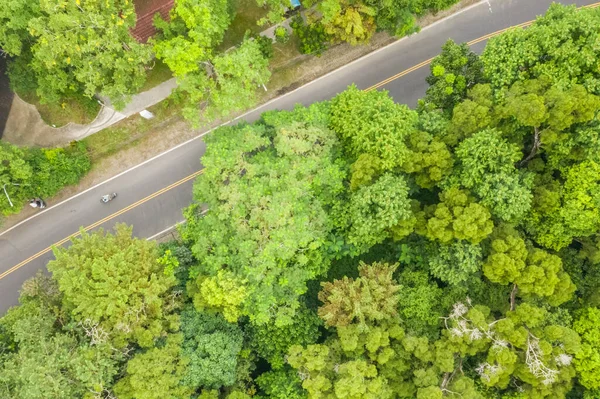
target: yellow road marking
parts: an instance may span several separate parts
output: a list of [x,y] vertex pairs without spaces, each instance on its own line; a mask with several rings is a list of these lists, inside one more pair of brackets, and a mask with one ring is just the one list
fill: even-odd
[[[108,221],[113,219],[142,204],[186,182],[203,173],[203,169],[202,169],[152,194],[96,222],[84,228],[86,232]],[[31,261],[51,251],[53,246],[59,246],[80,235],[80,231],[77,232],[55,243],[49,247],[42,250],[16,265],[4,272],[0,274],[0,280],[9,274],[20,268]]]
[[[412,67],[386,79],[366,89],[367,92],[381,87],[418,69],[430,64],[433,58],[424,61],[419,64]],[[511,29],[522,28],[527,27],[532,24],[535,20],[531,20],[523,23],[499,30],[495,32],[488,34],[468,42],[466,43],[471,46],[499,35]],[[581,7],[582,8],[595,8],[600,6],[600,2]]]
[[[204,172],[200,170],[142,199],[111,215],[84,228],[86,232],[138,206],[178,186],[190,180]],[[49,247],[35,254],[4,272],[0,274],[1,279],[35,259],[51,251],[53,246],[59,246],[80,235],[79,231],[55,243]],[[429,64],[434,58],[430,58],[412,67],[407,69],[368,88],[364,91],[370,91],[378,88],[409,73]],[[473,40],[467,43],[470,46],[498,35],[508,30],[522,27],[526,27],[532,24],[535,20],[531,20],[517,25],[502,29]],[[580,7],[583,8],[595,8],[600,6],[600,2]]]

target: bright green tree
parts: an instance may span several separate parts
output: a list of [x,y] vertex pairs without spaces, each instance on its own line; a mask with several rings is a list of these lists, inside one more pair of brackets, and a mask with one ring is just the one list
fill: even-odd
[[64,2],[59,6],[53,1],[40,1],[40,14],[28,22],[27,29],[30,36],[27,41],[30,45],[31,60],[25,66],[33,72],[38,94],[43,103],[57,102],[65,96],[80,93],[90,98],[99,93],[109,97],[117,106],[124,106],[128,95],[135,93],[144,83],[146,75],[144,66],[151,60],[151,47],[137,42],[129,32],[135,26],[136,18],[133,3],[127,0],[87,0],[79,2]]
[[595,389],[600,389],[600,309],[589,307],[579,310],[578,316],[573,325],[573,329],[581,336],[582,342],[581,349],[575,356],[575,365],[581,384],[590,390]]
[[[255,102],[257,89],[269,81],[270,75],[268,68],[268,61],[261,52],[259,43],[254,40],[244,40],[239,47],[205,61],[203,66],[200,70],[188,73],[178,78],[178,91],[185,100],[185,106],[182,111],[184,116],[197,126],[203,118],[200,112],[204,113],[204,118],[223,117],[233,112],[242,110],[250,106]],[[200,103],[205,103],[205,107],[201,109]]]
[[351,195],[347,210],[348,224],[348,241],[359,249],[366,250],[389,237],[401,238],[411,233],[415,222],[414,216],[411,209],[411,203],[408,197],[408,187],[404,178],[400,176],[395,176],[387,172],[371,185],[361,187]]
[[162,33],[153,42],[156,56],[167,64],[175,76],[180,77],[192,72],[197,72],[203,68],[202,63],[212,56],[213,48],[222,41],[224,33],[228,27],[231,19],[227,1],[219,0],[177,0],[170,12],[170,19],[168,23],[160,18],[155,16],[155,24]]
[[492,232],[494,224],[491,219],[491,215],[487,208],[474,201],[466,191],[453,187],[440,193],[439,196],[441,202],[436,205],[429,205],[425,207],[423,214],[417,218],[424,217],[426,221],[424,225],[418,221],[415,227],[417,233],[424,235],[431,239],[435,239],[447,244],[454,239],[466,240],[474,244],[478,243],[485,238]]
[[561,259],[557,256],[544,251],[540,249],[535,248],[529,251],[525,267],[520,276],[516,278],[514,282],[520,291],[526,295],[534,295],[546,298],[551,305],[557,306],[569,300],[576,288],[572,282],[569,275],[563,271]]
[[525,299],[535,296],[543,298],[553,306],[557,306],[569,300],[576,288],[569,275],[563,269],[561,258],[538,248],[534,248],[527,245],[520,233],[508,226],[500,226],[494,233],[491,238],[490,252],[484,263],[483,270],[485,275],[490,281],[504,285],[509,284],[513,285],[510,301],[512,309],[514,307],[517,294]]
[[225,116],[232,112],[242,110],[254,103],[257,88],[267,83],[270,76],[268,61],[261,51],[258,41],[245,38],[240,46],[217,55],[214,49],[222,40],[231,20],[228,2],[221,0],[178,0],[171,11],[169,23],[156,17],[155,23],[162,33],[154,42],[154,47],[157,57],[166,63],[178,80],[178,98],[184,101],[183,115],[195,125],[199,124],[203,117],[200,113],[202,109],[205,118]]
[[382,172],[382,168],[380,160],[376,157],[365,153],[360,155],[357,159],[351,166],[351,172],[350,189],[353,191],[362,186],[371,184]]
[[170,314],[175,304],[169,290],[175,283],[173,271],[165,272],[165,265],[174,260],[168,253],[161,257],[155,242],[132,238],[132,228],[122,225],[115,225],[115,234],[108,234],[101,230],[91,233],[81,232],[81,237],[73,240],[73,244],[68,248],[55,248],[54,252],[56,259],[48,263],[48,268],[53,274],[63,295],[63,306],[76,321],[91,322],[98,325],[116,347],[122,347],[134,342],[143,347],[150,347],[156,339],[174,326],[177,318]]
[[12,0],[1,3],[0,7],[0,48],[11,56],[21,56],[23,49],[29,47],[30,36],[28,29],[29,21],[37,17],[41,14],[40,2],[23,0]]
[[462,185],[473,190],[476,195],[480,197],[482,205],[487,206],[494,215],[506,221],[519,220],[523,218],[531,207],[532,195],[530,190],[531,184],[531,179],[519,173],[515,166],[522,156],[520,148],[516,145],[509,143],[500,137],[500,132],[492,129],[488,129],[477,133],[461,142],[456,151],[458,178]]
[[67,148],[22,148],[0,141],[0,211],[6,215],[19,212],[26,201],[33,197],[40,197],[44,198],[52,196],[65,186],[76,184],[91,167],[91,163],[85,145],[80,142],[74,142]]
[[466,98],[467,90],[479,83],[483,82],[483,67],[478,55],[471,51],[467,43],[456,44],[451,38],[442,47],[441,53],[433,59],[430,65],[430,69],[431,73],[426,80],[429,85],[426,95],[420,102],[421,108],[423,106],[442,109],[447,114],[451,113],[455,105]]
[[599,200],[600,196],[600,165],[592,161],[585,161],[568,168],[565,172],[565,180],[563,184],[559,181],[551,178],[536,187],[534,191],[534,204],[527,227],[538,243],[546,247],[558,250],[570,244],[575,237],[585,237],[596,233],[600,227],[598,218],[600,214]]
[[[299,305],[298,297],[306,291],[306,283],[328,269],[327,238],[333,227],[324,207],[345,189],[342,183],[346,173],[332,159],[338,145],[335,135],[325,128],[297,123],[276,129],[268,129],[263,126],[242,126],[221,129],[207,138],[207,151],[203,158],[205,172],[198,180],[194,189],[195,202],[209,205],[210,211],[204,216],[197,215],[194,206],[187,211],[188,223],[183,232],[184,238],[192,244],[192,250],[200,263],[194,272],[199,285],[207,278],[212,287],[245,286],[235,291],[240,299],[238,303],[239,315],[248,315],[253,323],[260,324],[276,321],[278,325],[290,324]],[[198,303],[208,303],[213,300],[200,289],[200,293],[204,298],[194,298]],[[224,294],[223,299],[227,299],[228,291],[219,289]],[[210,288],[206,294],[216,291]]]
[[548,77],[516,82],[510,89],[504,98],[505,103],[499,111],[502,118],[514,118],[518,124],[523,127],[533,128],[533,142],[529,153],[520,164],[523,164],[534,158],[542,146],[551,146],[558,136],[560,138],[559,132],[570,127],[571,125],[592,120],[600,108],[600,97],[589,93],[584,86],[575,84],[566,89],[553,85]]
[[552,144],[546,147],[547,161],[546,165],[548,169],[557,170],[564,174],[572,165],[588,160],[600,164],[600,126],[596,119],[588,123],[574,126],[569,129],[559,132],[553,137]]
[[489,253],[483,265],[483,271],[486,277],[492,282],[506,285],[514,281],[519,277],[526,266],[526,261],[528,253],[527,247],[525,241],[519,232],[507,225],[500,225],[494,232],[490,239],[490,246]]
[[442,141],[451,146],[455,146],[460,141],[468,137],[481,130],[494,125],[497,119],[494,110],[494,101],[492,93],[492,87],[488,84],[479,84],[467,91],[467,98],[453,107],[451,123],[447,130],[442,131]]
[[454,160],[452,154],[445,143],[436,138],[431,134],[421,131],[415,131],[409,136],[408,145],[410,153],[402,168],[405,172],[414,174],[416,183],[423,188],[432,188],[450,174],[452,170]]
[[33,176],[33,171],[30,165],[24,159],[25,155],[24,151],[17,147],[4,142],[0,142],[0,184],[2,187],[0,203],[0,208],[3,214],[13,213],[11,207],[4,191],[4,188],[11,198],[11,202],[19,209],[21,208],[21,202],[26,191],[25,185],[29,184]]
[[181,384],[182,378],[189,360],[181,355],[182,334],[172,334],[167,337],[164,346],[151,348],[144,352],[138,353],[127,362],[126,375],[115,384],[115,392],[119,398],[130,399],[146,398],[151,399],[181,399],[190,398],[193,390]]
[[594,44],[598,39],[598,32],[596,28],[600,22],[600,13],[594,8],[578,9],[574,6],[566,6],[558,4],[552,4],[544,16],[540,17],[527,29],[516,28],[490,39],[481,57],[486,75],[495,89],[509,87],[516,81],[547,76],[561,87],[566,87],[574,83],[584,84],[591,93],[600,94],[600,73],[595,66],[599,55]]
[[416,129],[417,115],[406,106],[397,104],[384,92],[375,90],[367,92],[359,90],[356,86],[350,86],[347,90],[335,97],[331,102],[331,110],[330,127],[338,134],[351,158],[355,159],[365,153],[378,158],[384,171],[402,165],[410,154],[405,142],[406,138]]

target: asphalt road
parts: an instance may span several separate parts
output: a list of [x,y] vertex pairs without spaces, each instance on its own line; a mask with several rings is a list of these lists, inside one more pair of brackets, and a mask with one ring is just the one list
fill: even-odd
[[[23,282],[44,267],[53,254],[47,249],[55,243],[68,244],[68,237],[77,232],[81,226],[92,229],[99,227],[109,228],[118,222],[133,224],[135,236],[148,238],[183,220],[181,210],[191,202],[193,179],[191,175],[200,171],[202,167],[199,160],[206,149],[201,139],[194,139],[61,203],[53,206],[0,235],[0,315],[17,302],[19,288]],[[497,31],[526,22],[545,12],[552,0],[488,0],[478,4],[426,28],[418,34],[405,38],[339,69],[244,115],[243,119],[254,122],[263,111],[275,109],[291,109],[297,102],[305,105],[333,97],[354,82],[361,90],[370,88],[437,55],[443,43],[450,38],[458,42],[470,42]],[[418,98],[422,97],[427,87],[425,80],[430,68],[424,66],[377,87],[388,91],[396,101],[414,106]],[[107,204],[100,204],[99,197],[108,192],[119,192],[119,197]],[[590,5],[596,1],[564,0],[562,4]],[[481,51],[486,43],[484,39],[472,47],[476,51]]]

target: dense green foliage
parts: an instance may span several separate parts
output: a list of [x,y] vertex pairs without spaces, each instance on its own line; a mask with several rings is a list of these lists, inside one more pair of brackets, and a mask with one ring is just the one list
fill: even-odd
[[[194,202],[184,212],[187,223],[180,228],[181,241],[160,245],[132,238],[130,229],[118,225],[114,234],[84,233],[69,249],[57,248],[49,265],[53,278],[41,276],[24,284],[20,304],[0,320],[0,395],[17,398],[39,397],[229,399],[438,399],[445,398],[490,399],[597,398],[600,392],[600,161],[598,151],[600,101],[589,80],[593,73],[585,68],[574,78],[572,64],[556,63],[555,33],[579,21],[578,38],[592,37],[600,10],[579,11],[556,5],[522,37],[511,31],[493,41],[481,59],[457,45],[447,44],[440,59],[433,62],[430,91],[416,112],[395,103],[383,92],[361,92],[353,86],[330,101],[288,111],[267,111],[257,123],[223,127],[206,137],[205,170],[193,187]],[[503,84],[495,74],[503,57],[517,63],[515,71],[552,71],[553,75],[521,75]],[[22,154],[7,149],[6,173],[23,174]],[[549,51],[533,60],[506,55],[530,46]],[[593,40],[578,44],[578,51],[600,59]],[[494,48],[516,34],[521,44]]]
[[[409,0],[405,1],[371,0],[306,0],[301,2],[306,10],[306,24],[297,19],[292,26],[300,41],[300,51],[305,54],[320,53],[326,40],[332,43],[346,42],[354,45],[367,43],[376,31],[384,31],[396,36],[404,36],[417,31],[416,18],[429,11],[436,12],[449,7],[458,0]],[[270,20],[277,22],[278,18],[273,18],[275,10],[282,10],[281,4],[288,0],[257,0],[259,4],[274,4],[269,15]]]
[[202,118],[200,114],[200,104],[205,103],[203,117],[225,116],[231,112],[245,109],[253,104],[257,87],[267,82],[270,76],[267,58],[262,50],[264,47],[257,40],[246,38],[241,45],[222,54],[216,54],[215,47],[223,41],[223,36],[231,21],[230,10],[227,0],[177,0],[175,7],[171,10],[169,23],[157,16],[154,23],[162,33],[153,40],[156,57],[164,61],[178,81],[177,97],[184,102],[183,116],[197,125]]
[[299,41],[299,51],[303,54],[313,54],[319,57],[326,49],[330,39],[323,26],[319,24],[307,24],[301,16],[296,16],[291,21],[290,26]]
[[[248,31],[242,42],[238,36],[234,47],[227,49],[219,48],[236,12],[244,14],[245,10],[235,10],[236,4],[227,0],[176,0],[166,21],[158,13],[153,17],[158,33],[146,43],[137,42],[131,33],[139,18],[131,0],[77,0],[57,2],[42,0],[7,0],[0,3],[0,47],[11,57],[9,71],[12,86],[18,92],[33,97],[34,93],[42,104],[59,104],[65,109],[70,102],[87,109],[95,103],[98,95],[108,97],[117,108],[124,108],[132,95],[143,87],[154,56],[168,67],[179,85],[172,99],[182,103],[183,116],[195,126],[250,108],[256,102],[257,90],[267,84],[270,77],[269,60],[272,56],[271,38],[251,38]],[[307,0],[303,4],[303,16],[297,14],[291,23],[301,53],[319,56],[331,44],[345,42],[354,45],[367,43],[376,31],[386,31],[398,37],[417,31],[416,18],[429,11],[434,12],[450,7],[456,0]],[[447,47],[452,57],[463,54],[462,58],[442,61],[436,70],[448,85],[437,85],[438,96],[447,96],[446,103],[464,95],[466,90],[478,76],[479,65],[465,48]],[[255,23],[260,25],[280,23],[289,15],[291,0],[256,0],[266,14]],[[289,43],[290,34],[283,25],[275,27],[275,41]],[[464,69],[470,72],[463,77]]]
[[48,268],[53,274],[63,295],[63,308],[71,314],[75,321],[88,321],[95,324],[106,333],[111,343],[120,348],[132,341],[143,347],[151,346],[155,338],[161,336],[175,322],[169,314],[169,289],[175,284],[174,271],[164,267],[178,262],[168,251],[161,257],[154,243],[132,238],[132,230],[123,225],[117,225],[115,235],[106,235],[101,230],[92,234],[81,231],[81,238],[76,239],[68,250],[55,247],[54,254],[56,258],[48,263]]
[[150,47],[138,43],[130,34],[129,30],[135,26],[136,20],[133,3],[128,0],[111,0],[107,1],[93,0],[56,2],[44,1],[11,0],[0,5],[0,45],[9,55],[18,57],[10,64],[9,71],[13,85],[21,89],[35,88],[37,94],[43,103],[58,102],[65,97],[82,94],[90,98],[99,93],[108,96],[118,105],[124,106],[127,96],[141,87],[145,80],[145,66],[152,56]]
[[22,148],[0,141],[0,186],[4,186],[13,204],[12,208],[3,190],[0,193],[0,212],[5,215],[19,212],[26,200],[36,197],[46,198],[55,194],[63,187],[77,183],[85,173],[89,171],[91,166],[84,143],[76,142],[66,148],[41,149],[37,148]]
[[118,371],[118,363],[124,360],[122,352],[114,351],[96,332],[94,324],[88,322],[78,323],[67,321],[64,313],[60,308],[60,293],[55,281],[41,274],[23,284],[21,295],[21,306],[11,309],[0,321],[0,330],[4,332],[0,346],[0,397],[20,399],[49,398],[96,398],[108,391],[114,378]]
[[483,66],[477,55],[470,50],[467,44],[456,44],[454,41],[450,40],[444,44],[440,54],[430,63],[431,75],[426,79],[429,86],[425,97],[419,104],[421,108],[437,108],[442,110],[449,115],[455,106],[465,98],[468,90],[478,83],[481,83],[483,79]]
[[191,273],[196,276],[194,302],[197,308],[222,309],[226,318],[233,322],[243,315],[247,315],[258,324],[268,323],[274,315],[279,325],[289,324],[299,305],[298,296],[306,291],[306,282],[326,271],[329,254],[328,237],[333,228],[333,222],[326,211],[338,193],[343,191],[342,180],[344,176],[343,164],[333,160],[338,142],[333,132],[321,126],[297,123],[283,125],[265,115],[265,125],[241,126],[223,129],[223,134],[211,135],[207,140],[209,148],[203,159],[207,171],[194,189],[197,202],[208,204],[211,209],[204,217],[197,215],[195,206],[186,211],[189,221],[182,236],[193,243],[192,250],[197,259],[203,259]]

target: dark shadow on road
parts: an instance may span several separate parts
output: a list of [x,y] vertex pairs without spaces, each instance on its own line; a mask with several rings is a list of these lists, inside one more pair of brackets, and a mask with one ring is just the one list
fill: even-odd
[[10,90],[8,77],[7,73],[7,59],[1,56],[0,57],[0,140],[2,137],[11,107],[14,96],[14,93]]

